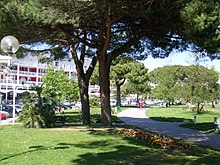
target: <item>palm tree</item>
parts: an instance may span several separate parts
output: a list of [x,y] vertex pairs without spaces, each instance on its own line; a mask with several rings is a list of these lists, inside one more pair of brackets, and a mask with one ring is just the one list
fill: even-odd
[[30,93],[26,95],[24,100],[23,103],[22,109],[23,109],[21,116],[19,118],[20,121],[23,122],[23,123],[25,127],[34,128],[53,127],[55,118],[54,119],[55,113],[51,104],[50,106],[48,99],[42,96],[43,86],[43,85],[39,86],[36,86],[32,87],[32,90],[36,91],[36,93]]

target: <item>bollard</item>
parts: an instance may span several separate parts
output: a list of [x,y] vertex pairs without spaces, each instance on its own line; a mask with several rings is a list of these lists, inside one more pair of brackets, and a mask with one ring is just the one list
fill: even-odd
[[194,116],[194,124],[195,126],[197,122],[196,119],[198,117]]
[[214,124],[217,124],[217,117],[214,117]]
[[220,132],[220,118],[219,117],[215,117],[214,119],[214,123],[216,126],[216,130],[217,128]]
[[117,113],[117,109],[118,110],[116,105],[115,109],[115,113]]

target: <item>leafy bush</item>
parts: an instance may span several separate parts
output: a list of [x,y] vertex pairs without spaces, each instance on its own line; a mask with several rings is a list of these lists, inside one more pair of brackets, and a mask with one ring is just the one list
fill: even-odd
[[23,122],[24,126],[30,128],[34,128],[53,127],[54,125],[55,117],[55,113],[53,109],[54,109],[52,105],[47,103],[49,103],[49,101],[47,99],[41,96],[42,87],[36,87],[36,89],[37,93],[27,94],[23,101],[23,104],[22,109],[23,109],[22,113],[19,118],[20,121]]
[[100,98],[97,96],[92,96],[90,99],[90,107],[92,108],[96,108],[100,107]]

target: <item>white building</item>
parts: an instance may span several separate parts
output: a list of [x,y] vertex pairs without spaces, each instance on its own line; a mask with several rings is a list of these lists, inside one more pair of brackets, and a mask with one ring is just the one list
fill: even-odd
[[[32,55],[27,56],[22,59],[13,58],[9,56],[4,56],[0,55],[0,95],[3,96],[3,99],[8,99],[12,98],[14,89],[16,90],[16,94],[18,93],[22,93],[29,90],[31,86],[36,85],[41,85],[43,76],[47,73],[47,71],[49,64],[45,63],[42,63],[38,62],[38,57],[36,56],[30,56]],[[54,68],[58,70],[62,68],[69,78],[77,79],[76,75],[76,71],[75,64],[73,60],[68,61],[66,60],[61,60],[57,61],[53,61],[52,64]],[[97,85],[91,85],[90,88],[91,93],[99,93],[99,86]],[[89,65],[91,60],[89,59],[85,59],[85,67],[83,68],[87,69]]]
[[[42,63],[38,62],[38,60],[36,56],[26,56],[25,58],[21,59],[13,58],[9,56],[4,56],[0,55],[0,92],[3,96],[5,93],[5,97],[9,97],[7,95],[12,95],[13,91],[13,88],[16,88],[16,93],[21,93],[27,90],[29,90],[31,86],[36,85],[41,85],[42,83],[42,77],[47,73],[47,69],[49,65],[46,63]],[[55,61],[51,64],[53,65],[55,69],[60,69],[62,68],[69,77],[69,78],[73,78],[73,76],[77,75],[75,74],[76,72],[75,65],[73,61],[63,61],[59,60],[61,61]]]

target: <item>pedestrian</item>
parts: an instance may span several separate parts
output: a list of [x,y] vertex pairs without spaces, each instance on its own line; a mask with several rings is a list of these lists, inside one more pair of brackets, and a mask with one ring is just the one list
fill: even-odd
[[139,106],[140,110],[142,110],[143,104],[143,103],[140,99]]

